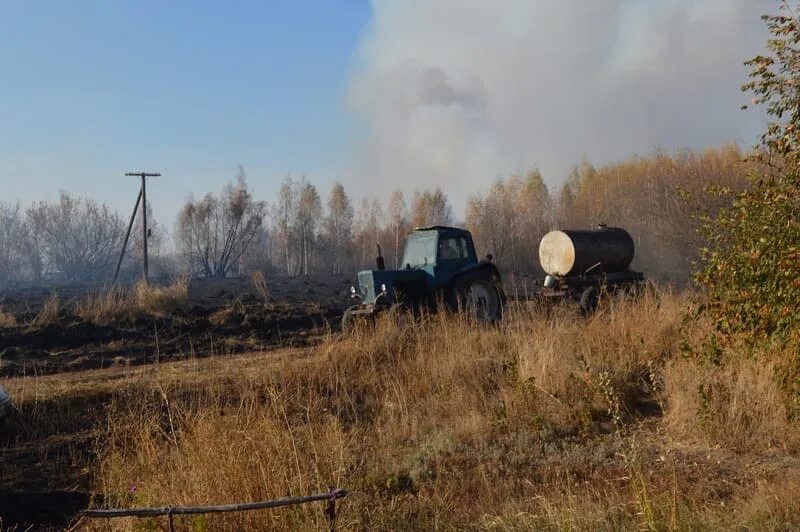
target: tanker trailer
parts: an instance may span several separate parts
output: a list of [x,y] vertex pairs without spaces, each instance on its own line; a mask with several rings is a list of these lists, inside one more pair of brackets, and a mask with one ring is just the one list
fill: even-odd
[[540,264],[546,275],[541,295],[548,298],[563,298],[577,300],[585,316],[593,313],[597,306],[600,293],[614,293],[622,289],[636,288],[645,282],[643,273],[630,270],[635,250],[633,240],[628,232],[621,228],[611,227],[601,224],[596,230],[556,230],[548,233],[540,240],[539,251]]

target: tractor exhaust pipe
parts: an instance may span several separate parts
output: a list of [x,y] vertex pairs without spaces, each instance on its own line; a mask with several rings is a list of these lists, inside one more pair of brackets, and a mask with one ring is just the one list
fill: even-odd
[[382,253],[380,245],[376,243],[377,248],[378,252],[378,256],[376,258],[376,269],[380,271],[386,270],[385,269],[385,261],[383,255],[382,257]]

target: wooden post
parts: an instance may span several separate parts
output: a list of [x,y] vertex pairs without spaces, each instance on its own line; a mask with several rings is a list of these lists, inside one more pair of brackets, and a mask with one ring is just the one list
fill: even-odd
[[143,238],[143,277],[146,284],[149,283],[148,252],[148,241],[147,212],[146,189],[146,177],[143,172],[141,175],[141,187],[143,202],[142,200]]

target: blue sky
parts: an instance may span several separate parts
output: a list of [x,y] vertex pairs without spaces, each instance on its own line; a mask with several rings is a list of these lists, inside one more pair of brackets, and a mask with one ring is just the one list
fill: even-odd
[[24,2],[0,0],[0,180],[2,201],[52,199],[62,190],[93,197],[127,213],[136,197],[137,183],[121,174],[141,169],[165,174],[148,187],[156,216],[170,229],[181,201],[188,195],[216,191],[235,174],[236,164],[243,164],[256,194],[267,200],[285,174],[305,173],[325,191],[344,166],[356,124],[346,105],[348,83],[364,28],[371,14],[367,0],[242,1],[232,2],[168,1],[48,1]]

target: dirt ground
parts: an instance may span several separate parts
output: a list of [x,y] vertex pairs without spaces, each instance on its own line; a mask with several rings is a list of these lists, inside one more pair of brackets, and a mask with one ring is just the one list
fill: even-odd
[[[105,288],[94,285],[60,285],[24,287],[0,292],[0,311],[14,316],[16,326],[0,328],[0,377],[56,373],[206,356],[265,350],[296,345],[306,345],[327,331],[338,329],[341,315],[350,304],[349,291],[352,282],[342,276],[304,276],[267,278],[269,293],[266,300],[255,289],[249,279],[197,280],[189,284],[188,299],[183,308],[162,317],[145,316],[103,324],[85,320],[76,314],[75,307],[88,296]],[[58,294],[61,308],[57,319],[43,326],[32,325],[38,312],[53,293]]]

